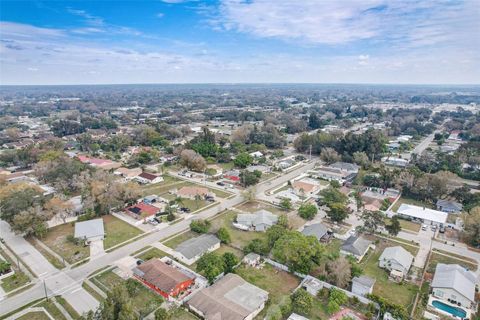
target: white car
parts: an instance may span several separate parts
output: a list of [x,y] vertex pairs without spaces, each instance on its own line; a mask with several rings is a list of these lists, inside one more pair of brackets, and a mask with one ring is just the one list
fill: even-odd
[[425,231],[427,230],[427,225],[423,224],[421,228],[424,232]]

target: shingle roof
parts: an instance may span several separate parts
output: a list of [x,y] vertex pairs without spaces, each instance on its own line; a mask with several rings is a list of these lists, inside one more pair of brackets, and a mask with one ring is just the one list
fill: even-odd
[[358,165],[350,163],[342,162],[337,162],[332,164],[328,167],[335,168],[346,171],[350,171],[355,172],[353,171],[358,171],[359,167]]
[[458,211],[462,211],[463,207],[464,206],[460,203],[453,201],[441,199],[439,199],[436,204],[437,208],[440,207],[444,210],[444,209],[449,208],[447,209]]
[[461,266],[457,264],[442,264],[438,263],[436,267],[435,274],[431,286],[433,288],[446,288],[453,289],[467,298],[471,301],[474,301],[475,297],[475,285],[477,280],[475,274],[472,272],[467,270]]
[[372,242],[361,237],[357,237],[351,236],[344,242],[341,248],[342,250],[359,256],[363,255],[371,244]]
[[310,235],[314,236],[319,240],[324,236],[327,234],[328,230],[326,226],[320,223],[316,223],[316,224],[309,225],[304,227],[304,229],[302,231],[303,234],[308,236]]
[[133,270],[136,275],[163,291],[167,293],[176,288],[176,286],[184,282],[192,279],[177,269],[165,263],[159,259],[152,259],[140,265]]
[[205,319],[242,320],[249,316],[253,312],[259,308],[268,298],[268,292],[257,287],[245,281],[239,276],[235,274],[229,273],[211,286],[202,290],[193,296],[188,302],[192,307],[200,311],[204,314]]
[[75,223],[75,228],[74,237],[77,238],[90,238],[99,236],[103,236],[105,235],[104,228],[103,219],[99,218],[101,219],[96,219],[80,222]]
[[394,246],[396,247],[391,247],[385,248],[380,257],[379,260],[394,260],[398,263],[403,267],[408,270],[410,267],[414,258],[412,254],[402,247],[400,246]]
[[351,281],[354,282],[361,284],[362,286],[370,288],[373,287],[376,281],[376,279],[363,275],[355,277]]
[[189,239],[183,242],[176,247],[175,250],[183,255],[185,258],[190,259],[199,255],[205,252],[210,248],[221,242],[216,236],[209,234],[205,234],[198,237]]
[[259,210],[252,214],[238,214],[236,220],[239,224],[241,224],[249,226],[256,226],[261,224],[265,224],[270,226],[278,222],[278,216],[266,210],[261,209],[263,210]]
[[143,172],[137,176],[151,181],[152,181],[158,177],[159,176],[150,173],[144,172]]

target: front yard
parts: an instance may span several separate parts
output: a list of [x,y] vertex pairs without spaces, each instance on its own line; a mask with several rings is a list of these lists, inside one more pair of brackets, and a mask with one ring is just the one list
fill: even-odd
[[106,235],[104,242],[104,248],[107,249],[126,241],[130,239],[143,233],[141,230],[115,217],[111,215],[108,215],[103,217]]
[[[402,230],[408,230],[417,233],[420,231],[421,225],[421,224],[410,221],[400,218],[399,220],[398,218]],[[391,219],[389,218],[385,218],[384,220],[386,225],[390,224],[391,223]]]
[[450,264],[458,264],[469,270],[476,271],[478,266],[474,261],[470,262],[464,260],[472,261],[468,257],[464,257],[456,255],[452,255],[449,253],[445,253],[451,256],[444,255],[434,250],[431,254],[427,270],[427,272],[434,274],[437,263]]

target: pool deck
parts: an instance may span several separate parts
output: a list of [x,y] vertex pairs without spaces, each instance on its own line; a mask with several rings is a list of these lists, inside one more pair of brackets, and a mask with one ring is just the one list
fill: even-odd
[[[472,314],[475,312],[465,307],[461,307],[452,304],[447,301],[444,301],[438,298],[431,295],[429,297],[428,304],[428,308],[432,311],[434,311],[442,315],[449,316],[450,318],[457,319],[470,319]],[[450,313],[433,306],[433,301],[438,301],[448,306],[455,308],[460,309],[466,312],[466,314],[465,318],[461,318],[457,316],[455,316]]]

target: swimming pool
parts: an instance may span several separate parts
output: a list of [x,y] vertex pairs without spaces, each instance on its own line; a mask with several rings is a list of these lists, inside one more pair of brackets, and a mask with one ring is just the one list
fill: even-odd
[[433,300],[431,304],[436,308],[452,315],[459,318],[466,318],[467,314],[463,309],[456,307],[448,305],[442,302],[437,300]]

